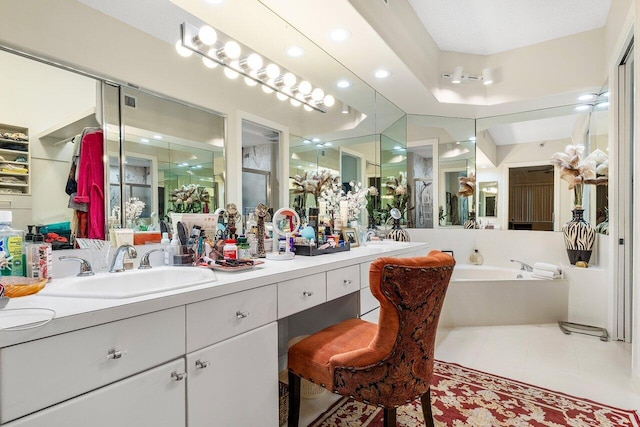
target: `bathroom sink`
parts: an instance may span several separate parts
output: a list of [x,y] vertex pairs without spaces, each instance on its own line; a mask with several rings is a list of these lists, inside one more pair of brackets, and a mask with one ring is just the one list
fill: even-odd
[[399,241],[384,239],[386,240],[374,240],[368,241],[366,242],[366,246],[394,246],[399,247],[408,246],[406,242],[399,242]]
[[37,294],[44,296],[92,298],[105,299],[118,299],[134,297],[199,285],[216,280],[214,272],[206,268],[188,267],[156,267],[146,270],[132,270],[119,273],[103,273],[87,277],[78,277],[55,279]]

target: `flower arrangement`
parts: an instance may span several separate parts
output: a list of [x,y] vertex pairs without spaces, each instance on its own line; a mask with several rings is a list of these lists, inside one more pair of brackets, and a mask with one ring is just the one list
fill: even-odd
[[583,185],[587,184],[598,185],[608,185],[608,157],[603,151],[596,149],[583,160],[584,146],[580,145],[571,144],[566,146],[564,152],[558,152],[553,155],[551,159],[552,163],[561,167],[561,179],[567,181],[569,190],[574,190],[574,206],[578,209],[582,209],[583,191]]
[[353,221],[358,219],[361,212],[368,204],[368,197],[370,189],[363,189],[361,183],[349,182],[351,189],[345,193],[336,180],[331,185],[323,190],[321,194],[320,199],[324,201],[328,212],[340,212],[340,208],[346,204],[346,217],[347,221]]
[[170,200],[173,206],[171,210],[172,212],[181,213],[201,213],[203,204],[208,204],[210,200],[210,196],[205,187],[194,184],[190,184],[188,185],[184,185],[179,189],[173,190],[170,195]]

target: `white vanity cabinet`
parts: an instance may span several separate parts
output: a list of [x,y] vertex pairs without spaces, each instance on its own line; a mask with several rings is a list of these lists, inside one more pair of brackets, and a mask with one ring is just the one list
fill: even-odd
[[[185,366],[184,357],[67,401],[10,423],[5,427],[73,427],[77,426],[108,427],[118,426],[123,427],[151,426],[156,427],[186,427],[185,398]],[[36,395],[37,381],[32,383]],[[59,384],[60,388],[64,388],[64,384]]]
[[184,355],[185,329],[185,307],[176,307],[169,309],[121,320],[0,349],[0,422],[4,423],[133,375]]
[[240,426],[278,426],[278,342],[277,313],[277,286],[272,284],[187,305],[187,402],[189,427]]
[[278,375],[277,322],[272,323],[234,337],[187,355],[187,391],[188,427],[245,426],[277,427],[279,423],[278,408]]

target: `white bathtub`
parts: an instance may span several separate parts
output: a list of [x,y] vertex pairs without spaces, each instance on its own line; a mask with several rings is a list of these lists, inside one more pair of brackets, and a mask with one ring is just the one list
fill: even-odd
[[555,323],[560,320],[567,320],[569,288],[567,280],[548,280],[532,278],[528,272],[500,267],[456,264],[446,296],[439,326],[446,327],[503,325],[520,324],[536,324]]

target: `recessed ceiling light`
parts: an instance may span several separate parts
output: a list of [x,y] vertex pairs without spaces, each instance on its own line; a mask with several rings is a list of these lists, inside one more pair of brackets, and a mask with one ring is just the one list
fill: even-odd
[[326,146],[332,146],[332,143],[331,142],[327,142],[323,145]]
[[591,108],[591,105],[583,104],[584,105],[579,105],[575,107],[575,110],[579,111],[583,111],[587,110]]
[[385,69],[380,69],[375,71],[374,75],[376,78],[383,79],[389,77],[391,73],[387,70]]
[[159,140],[163,139],[164,138],[160,135],[154,135],[153,137],[154,139]]
[[139,140],[143,143],[147,143],[151,141],[150,140],[146,138],[141,138],[141,140]]
[[351,38],[351,34],[347,29],[341,28],[335,28],[331,30],[330,35],[331,40],[338,42],[346,41],[347,40]]
[[304,55],[305,51],[302,47],[296,46],[292,46],[287,49],[287,54],[291,57],[300,57]]
[[606,97],[608,98],[609,96],[609,91],[607,91],[603,93],[602,92],[601,96]]
[[312,142],[308,140],[303,140],[304,145],[305,144],[308,144]]
[[312,142],[317,142],[315,143],[320,142],[320,139],[318,138],[314,138],[313,137]]
[[337,87],[342,89],[347,88],[351,86],[351,83],[347,80],[346,80],[342,79],[344,80],[339,80],[336,84]]

